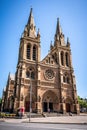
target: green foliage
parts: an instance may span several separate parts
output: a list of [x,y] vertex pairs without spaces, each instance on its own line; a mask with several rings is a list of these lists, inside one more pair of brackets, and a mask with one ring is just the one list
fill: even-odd
[[13,118],[17,115],[13,113],[13,114],[1,112],[0,115],[0,117],[11,118]]
[[86,109],[87,107],[87,100],[84,99],[79,96],[78,97],[78,101],[80,105],[81,108],[85,107]]

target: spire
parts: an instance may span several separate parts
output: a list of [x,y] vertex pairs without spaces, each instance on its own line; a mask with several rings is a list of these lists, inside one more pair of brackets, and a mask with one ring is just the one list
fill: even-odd
[[52,50],[53,47],[52,42],[51,40],[50,46],[50,50]]
[[67,45],[69,48],[70,45],[69,38],[67,36]]
[[67,36],[67,43],[69,43],[69,38]]
[[38,28],[37,36],[40,37],[40,29]]
[[61,26],[60,25],[59,18],[57,18],[57,24],[56,31],[56,35],[60,35],[62,32]]
[[28,36],[34,38],[36,37],[36,29],[34,20],[33,13],[32,14],[33,9],[31,7],[29,18],[26,26],[25,27],[24,31],[23,36]]
[[32,12],[33,10],[31,7],[30,14],[27,24],[28,26],[28,24],[31,25],[33,24],[35,26],[33,14]]
[[8,78],[9,80],[10,78],[10,73],[9,71]]

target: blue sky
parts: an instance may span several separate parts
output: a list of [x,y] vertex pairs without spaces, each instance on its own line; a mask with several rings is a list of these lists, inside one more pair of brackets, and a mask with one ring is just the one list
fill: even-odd
[[78,95],[79,95],[84,98],[87,97],[87,60],[86,56],[87,52],[87,0],[42,0],[44,1],[38,0],[0,0],[0,96],[1,98],[3,89],[6,85],[9,72],[11,73],[15,73],[18,59],[18,54],[20,39],[21,36],[28,19],[31,6],[33,9],[33,13],[35,21],[36,27],[36,29],[40,28],[41,38],[41,59],[45,57],[49,50],[51,40],[54,41],[54,34],[55,36],[57,18],[59,17],[60,19],[60,23],[62,27],[62,30],[65,36],[65,40],[69,37],[71,45],[72,56],[72,60],[74,69],[75,77],[76,75],[77,91]]

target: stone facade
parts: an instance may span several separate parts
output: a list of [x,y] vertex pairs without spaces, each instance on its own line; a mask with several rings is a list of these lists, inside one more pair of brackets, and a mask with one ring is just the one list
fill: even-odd
[[[57,19],[56,33],[55,34],[54,41],[55,42],[50,44],[50,50],[47,56],[41,61],[40,58],[41,54],[40,53],[41,48],[40,43],[40,33],[39,28],[37,33],[36,34],[36,29],[32,12],[32,9],[31,9],[29,18],[26,26],[25,27],[23,34],[20,40],[19,55],[16,73],[15,75],[14,94],[14,111],[23,106],[28,113],[30,104],[31,103],[32,112],[38,112],[43,113],[41,112],[46,112],[50,109],[51,112],[57,112],[66,113],[68,112],[79,113],[79,106],[77,98],[76,82],[75,81],[74,71],[72,65],[72,59],[69,39],[67,37],[67,42],[65,42],[64,34],[61,30],[59,19]],[[31,98],[30,96],[31,93]]]

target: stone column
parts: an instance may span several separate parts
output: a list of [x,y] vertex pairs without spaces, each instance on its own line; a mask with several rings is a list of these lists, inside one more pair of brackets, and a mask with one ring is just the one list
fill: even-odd
[[42,113],[43,112],[42,109],[42,103],[41,102],[37,102],[37,113]]
[[23,59],[27,59],[26,58],[27,51],[26,53],[27,50],[27,46],[26,48],[27,44],[24,43],[23,50]]
[[64,115],[66,112],[66,104],[64,103],[62,103],[63,113]]
[[80,111],[79,104],[76,104],[76,113],[79,114],[80,114]]
[[33,45],[31,45],[30,55],[30,59],[33,60]]
[[59,63],[61,66],[61,56],[59,51]]

